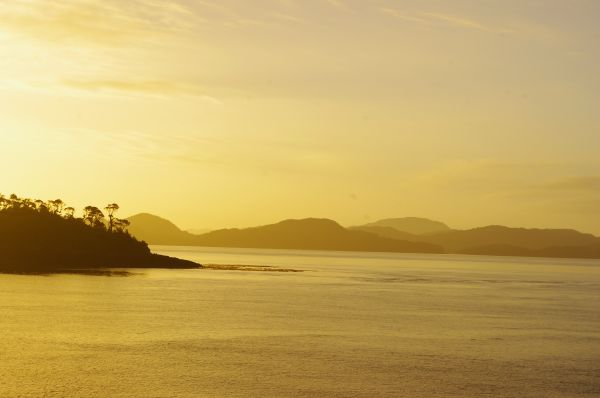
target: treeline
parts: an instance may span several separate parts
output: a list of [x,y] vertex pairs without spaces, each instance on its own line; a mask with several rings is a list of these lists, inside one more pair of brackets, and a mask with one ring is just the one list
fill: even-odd
[[128,220],[116,218],[116,212],[120,209],[119,205],[115,203],[109,204],[104,208],[106,215],[98,207],[92,206],[86,206],[83,210],[83,214],[81,218],[75,218],[75,208],[66,205],[64,201],[59,199],[45,201],[38,199],[34,200],[27,198],[19,198],[15,193],[7,197],[0,193],[0,211],[13,210],[25,210],[36,211],[43,214],[53,214],[61,217],[65,219],[77,219],[89,226],[95,228],[105,228],[110,232],[126,232],[127,228],[130,224]]
[[0,194],[0,272],[54,272],[67,269],[154,267],[179,268],[197,267],[197,264],[152,254],[146,243],[136,239],[127,232],[129,222],[116,217],[119,206],[114,203],[107,205],[103,211],[94,206],[86,206],[83,210],[81,217],[75,217],[75,208],[67,206],[61,199],[45,201],[20,198],[15,195],[5,196]]

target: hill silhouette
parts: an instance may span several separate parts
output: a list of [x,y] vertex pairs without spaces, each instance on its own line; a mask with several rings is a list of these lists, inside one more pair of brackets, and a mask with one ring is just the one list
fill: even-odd
[[528,257],[566,258],[596,259],[600,259],[600,245],[596,245],[578,246],[555,246],[538,249],[529,249],[522,247],[506,245],[493,245],[474,247],[461,250],[460,254],[486,255],[503,256]]
[[[442,248],[426,242],[415,242],[386,238],[371,233],[346,229],[334,221],[327,219],[320,219],[286,220],[275,224],[243,229],[222,229],[199,235],[195,235],[184,232],[177,228],[173,229],[173,224],[157,216],[137,215],[128,219],[131,223],[130,231],[139,238],[143,238],[152,244],[166,244],[163,242],[173,242],[169,244],[218,247],[270,248],[277,249],[322,250],[359,251],[403,252],[428,253],[442,253]],[[144,230],[144,227],[160,228],[160,224],[167,227],[168,235],[161,236],[153,230]]]
[[423,236],[397,230],[391,227],[377,226],[364,226],[349,227],[350,231],[351,230],[367,232],[373,234],[388,238],[401,240],[414,241],[423,241]]
[[253,247],[289,249],[359,251],[404,252],[439,253],[443,251],[440,247],[427,243],[406,241],[382,237],[367,232],[348,230],[334,221],[327,219],[303,219],[301,220],[286,220],[275,224],[245,229],[229,229],[219,230],[198,236],[196,242],[206,246]]
[[600,238],[573,230],[565,229],[535,229],[515,228],[495,225],[467,230],[458,230],[443,232],[425,237],[426,241],[443,246],[448,252],[465,253],[475,251],[480,251],[486,248],[490,250],[495,247],[501,251],[509,251],[509,247],[524,249],[534,252],[557,247],[589,247],[600,243]]
[[566,229],[536,229],[514,228],[496,225],[464,230],[450,230],[422,235],[416,235],[397,230],[391,227],[373,226],[352,227],[390,238],[426,242],[442,247],[446,253],[504,256],[539,257],[570,258],[600,258],[600,238],[574,230]]
[[65,208],[63,203],[56,201],[57,206],[48,205],[41,201],[36,202],[25,199],[20,199],[13,195],[10,199],[0,197],[0,272],[38,272],[47,273],[78,269],[115,268],[194,268],[200,266],[192,262],[151,253],[146,243],[136,240],[124,230],[127,223],[114,217],[116,203],[108,206],[109,221],[100,218],[101,210],[88,206],[84,218],[75,218],[70,208]]
[[380,220],[375,222],[366,224],[359,227],[383,227],[392,228],[397,231],[404,232],[415,235],[421,235],[435,233],[445,231],[449,231],[450,229],[447,225],[441,222],[419,217],[405,217],[403,218],[392,218]]
[[[490,226],[465,230],[451,230],[445,224],[430,220],[415,218],[393,219],[388,220],[408,220],[408,224],[403,221],[394,224],[402,226],[411,225],[414,220],[425,220],[422,226],[411,229],[421,232],[430,231],[422,235],[397,230],[393,227],[370,224],[346,229],[334,221],[327,219],[286,220],[275,224],[243,229],[224,229],[198,235],[182,231],[170,222],[159,217],[147,214],[130,217],[131,225],[130,230],[136,236],[153,244],[191,245],[198,246],[266,248],[314,250],[372,251],[395,252],[473,254],[479,255],[576,258],[600,258],[600,238],[573,230],[563,229],[536,229],[514,228],[502,226]],[[445,228],[445,231],[429,232],[434,228]],[[158,231],[164,227],[164,232]]]
[[131,234],[137,238],[155,245],[193,245],[196,236],[188,232],[183,231],[171,222],[163,218],[147,213],[141,213],[128,218],[127,219],[130,223],[128,230]]

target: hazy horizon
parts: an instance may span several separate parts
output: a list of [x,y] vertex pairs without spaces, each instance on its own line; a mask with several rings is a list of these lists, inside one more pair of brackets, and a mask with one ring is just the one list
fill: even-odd
[[600,114],[600,90],[599,1],[458,1],[262,0],[180,1],[132,0],[16,0],[0,4],[0,142],[3,177],[0,192],[51,199],[59,197],[80,210],[88,204],[120,203],[123,216],[145,211],[169,219],[183,229],[261,226],[288,218],[329,217],[348,227],[390,217],[416,216],[439,220],[459,229],[495,224],[520,227],[569,228],[600,235]]
[[[178,224],[172,220],[157,214],[143,212],[139,213],[127,214],[126,219],[141,214],[151,214],[170,221],[183,231],[192,233],[193,234],[202,234],[221,229],[238,228],[240,229],[256,227],[278,223],[287,220],[294,220],[312,218],[321,218],[333,220],[345,228],[359,226],[381,220],[395,218],[411,218],[413,217],[425,219],[433,221],[438,221],[448,225],[452,230],[469,229],[498,225],[513,228],[535,229],[539,227],[523,225],[495,224],[484,224],[468,226],[459,228],[444,222],[444,220],[437,220],[426,217],[416,216],[385,217],[381,219],[373,220],[359,224],[344,224],[335,219],[327,217],[284,218],[265,222],[261,224],[235,225],[224,225],[213,227],[194,226],[186,227]],[[550,226],[540,229],[574,229],[576,228],[569,227],[563,228]],[[588,233],[596,236],[600,236],[600,234],[591,231],[579,230],[579,232]]]

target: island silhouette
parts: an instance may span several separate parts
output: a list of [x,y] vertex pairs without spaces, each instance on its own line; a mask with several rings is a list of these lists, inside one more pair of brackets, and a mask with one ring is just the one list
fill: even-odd
[[61,199],[46,201],[20,198],[13,194],[8,197],[0,196],[0,272],[23,273],[48,273],[106,268],[196,268],[201,266],[193,262],[152,253],[145,242],[137,240],[128,233],[129,221],[115,217],[120,206],[114,203],[107,205],[104,212],[95,206],[86,206],[81,217],[76,217],[74,208],[66,206]]

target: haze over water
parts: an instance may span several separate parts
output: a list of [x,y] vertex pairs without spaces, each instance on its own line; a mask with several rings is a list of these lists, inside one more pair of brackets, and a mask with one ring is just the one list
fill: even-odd
[[207,263],[266,265],[306,270],[302,273],[283,273],[201,270],[136,270],[132,277],[98,277],[79,275],[35,276],[0,275],[0,397],[426,397],[598,397],[600,391],[600,263],[595,261],[357,253],[155,247],[160,253]]

